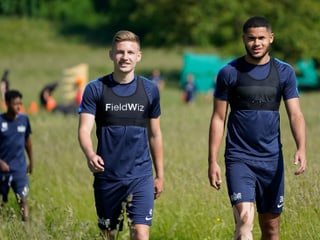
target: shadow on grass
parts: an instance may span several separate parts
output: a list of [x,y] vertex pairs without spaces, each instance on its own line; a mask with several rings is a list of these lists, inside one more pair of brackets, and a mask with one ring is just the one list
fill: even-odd
[[70,37],[74,39],[78,42],[83,42],[91,45],[98,46],[106,46],[111,44],[111,41],[115,31],[115,29],[110,28],[107,24],[103,24],[99,23],[101,24],[97,24],[94,26],[89,26],[82,24],[60,24],[59,27],[59,34],[64,35],[62,36]]
[[133,26],[118,24],[111,25],[106,22],[101,22],[97,21],[99,22],[93,24],[79,23],[61,23],[57,25],[59,34],[66,37],[69,37],[80,43],[84,43],[100,47],[104,47],[111,44],[112,39],[114,35],[117,31],[126,29],[135,32],[141,39],[144,47],[155,47],[155,45],[143,38],[143,33],[136,31],[135,27]]
[[312,92],[318,92],[320,89],[320,85],[316,86],[311,86],[313,87],[309,86],[301,86],[297,88],[300,90],[298,91],[307,93]]

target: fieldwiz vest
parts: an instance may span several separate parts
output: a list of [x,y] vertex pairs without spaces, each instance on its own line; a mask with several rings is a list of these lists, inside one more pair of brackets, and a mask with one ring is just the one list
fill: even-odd
[[242,70],[245,63],[244,57],[237,59],[237,82],[235,86],[231,88],[229,96],[229,103],[230,101],[231,110],[265,110],[278,111],[279,109],[281,98],[280,84],[280,80],[277,68],[275,62],[274,58],[270,58],[270,70],[268,75],[265,79],[259,80],[254,79],[246,72],[242,72],[241,68]]
[[149,106],[150,106],[147,94],[143,85],[142,80],[138,76],[137,82],[137,86],[136,90],[132,95],[128,96],[119,96],[115,94],[110,86],[103,80],[103,94],[99,106],[97,110],[96,119],[97,127],[117,125],[122,126],[134,126],[147,127],[148,114]]

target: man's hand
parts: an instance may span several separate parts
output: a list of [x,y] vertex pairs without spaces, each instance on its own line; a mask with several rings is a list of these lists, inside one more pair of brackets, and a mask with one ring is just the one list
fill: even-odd
[[306,162],[307,162],[305,154],[302,154],[298,151],[297,151],[294,158],[294,164],[297,165],[300,163],[300,164],[299,168],[295,171],[295,175],[299,175],[303,173],[305,171],[306,167]]
[[89,168],[92,173],[103,172],[104,170],[104,162],[103,160],[99,155],[95,154],[94,155],[87,158],[87,164]]
[[2,160],[0,160],[0,168],[2,172],[9,172],[10,170],[10,168],[8,164]]
[[221,174],[220,166],[216,163],[209,163],[208,174],[209,181],[211,186],[215,188],[217,190],[219,190],[221,186],[222,181]]
[[27,173],[31,175],[33,171],[33,165],[30,163],[28,166],[27,172],[29,172]]
[[156,199],[160,197],[160,195],[163,191],[163,179],[159,178],[155,178],[154,183],[154,199]]

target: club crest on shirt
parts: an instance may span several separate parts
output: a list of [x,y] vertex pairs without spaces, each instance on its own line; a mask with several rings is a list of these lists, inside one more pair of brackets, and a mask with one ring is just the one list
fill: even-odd
[[1,132],[4,132],[8,130],[8,123],[6,122],[2,122],[1,127]]
[[22,125],[18,125],[20,126],[17,126],[17,132],[25,132],[26,130],[26,126]]

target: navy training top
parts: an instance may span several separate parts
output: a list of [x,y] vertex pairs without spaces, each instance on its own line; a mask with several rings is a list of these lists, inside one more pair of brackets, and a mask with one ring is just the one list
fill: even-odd
[[17,118],[13,120],[8,120],[5,113],[0,115],[0,159],[4,161],[8,164],[10,168],[10,173],[5,173],[0,171],[0,176],[5,174],[24,175],[27,173],[27,164],[25,156],[25,142],[31,133],[31,128],[29,120],[27,116],[23,114],[19,114]]
[[[226,160],[262,160],[266,161],[278,159],[282,148],[280,136],[280,116],[278,110],[245,110],[231,109],[228,119],[225,155]],[[257,81],[266,79],[270,74],[271,65],[270,61],[262,65],[254,65],[244,61],[244,64],[237,64],[240,58],[234,60],[222,68],[219,72],[217,77],[216,88],[214,94],[215,98],[229,102],[231,98],[232,89],[237,85],[238,71],[242,73],[247,73],[249,76]],[[299,97],[296,80],[296,76],[292,67],[288,64],[275,58],[274,59],[275,66],[278,71],[280,94],[283,100]],[[240,65],[242,69],[238,69]]]
[[[87,113],[95,115],[97,124],[96,135],[98,140],[97,153],[104,161],[105,172],[101,173],[94,173],[95,177],[113,179],[113,180],[130,179],[148,175],[152,175],[152,163],[149,150],[147,126],[142,125],[130,124],[131,120],[124,125],[123,120],[125,115],[128,119],[139,116],[133,111],[145,110],[143,115],[146,119],[157,118],[161,115],[160,102],[160,96],[158,88],[155,83],[141,76],[135,76],[134,80],[126,84],[120,84],[113,80],[112,73],[88,83],[84,91],[81,104],[79,108],[79,113]],[[120,115],[122,120],[101,119],[101,112],[112,111],[123,111]],[[141,107],[138,99],[144,99],[144,97],[135,96],[138,94],[143,95],[142,91],[138,91],[138,83],[142,84],[148,103]],[[110,114],[104,113],[104,119],[108,116],[118,116],[114,113]],[[103,96],[103,93],[107,94],[112,92],[112,96]],[[102,101],[110,101],[109,103]],[[139,106],[136,108],[131,106]],[[118,120],[119,124],[116,124]]]

